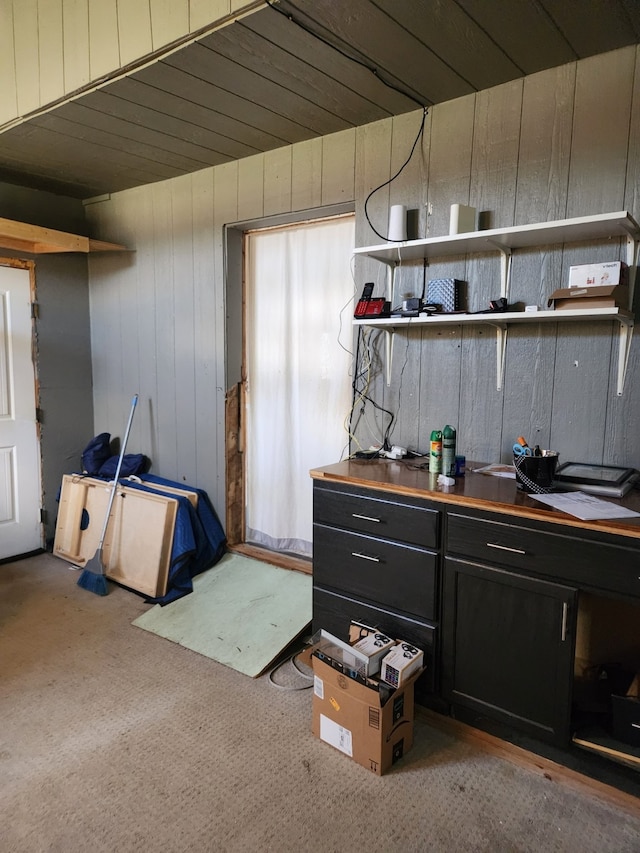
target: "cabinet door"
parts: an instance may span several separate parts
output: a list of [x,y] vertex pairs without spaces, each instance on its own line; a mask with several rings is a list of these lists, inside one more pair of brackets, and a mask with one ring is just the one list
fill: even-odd
[[443,687],[446,700],[476,714],[479,725],[483,717],[504,724],[544,740],[561,744],[568,740],[575,637],[577,591],[572,588],[527,577],[499,569],[447,558],[445,562],[445,595],[443,625]]

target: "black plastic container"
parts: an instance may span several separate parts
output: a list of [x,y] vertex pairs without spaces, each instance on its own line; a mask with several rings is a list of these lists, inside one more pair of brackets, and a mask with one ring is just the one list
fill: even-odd
[[558,460],[558,454],[547,451],[548,455],[536,456],[514,455],[514,463],[516,474],[517,488],[528,493],[550,493],[553,488],[554,476]]

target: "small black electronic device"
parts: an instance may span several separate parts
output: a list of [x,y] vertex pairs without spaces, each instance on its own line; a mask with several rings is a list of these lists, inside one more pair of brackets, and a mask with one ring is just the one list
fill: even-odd
[[489,301],[489,308],[485,310],[474,312],[474,314],[501,313],[508,311],[509,307],[506,297],[501,297],[497,299],[493,299]]
[[560,489],[579,490],[587,493],[622,498],[638,481],[639,474],[637,470],[623,467],[581,463],[567,462],[557,468],[554,477],[554,485]]
[[422,299],[415,297],[411,297],[403,300],[402,305],[391,312],[392,316],[407,317],[418,317],[422,306]]

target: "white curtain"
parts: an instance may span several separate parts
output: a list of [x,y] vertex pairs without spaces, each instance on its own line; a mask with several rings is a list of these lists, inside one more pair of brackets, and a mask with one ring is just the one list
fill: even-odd
[[312,485],[309,469],[338,461],[348,437],[343,424],[351,403],[350,357],[353,283],[350,264],[354,246],[354,216],[350,216],[248,233],[246,240],[245,332],[247,377],[246,462],[246,541],[281,552],[311,556],[312,528]]

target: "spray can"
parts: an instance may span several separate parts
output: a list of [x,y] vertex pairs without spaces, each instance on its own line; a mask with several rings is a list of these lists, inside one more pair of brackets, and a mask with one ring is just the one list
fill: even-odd
[[456,469],[456,465],[455,461],[456,453],[456,429],[447,424],[442,431],[442,472],[447,476],[455,477]]
[[442,432],[439,430],[432,430],[430,438],[429,467],[429,472],[438,474],[442,472]]

